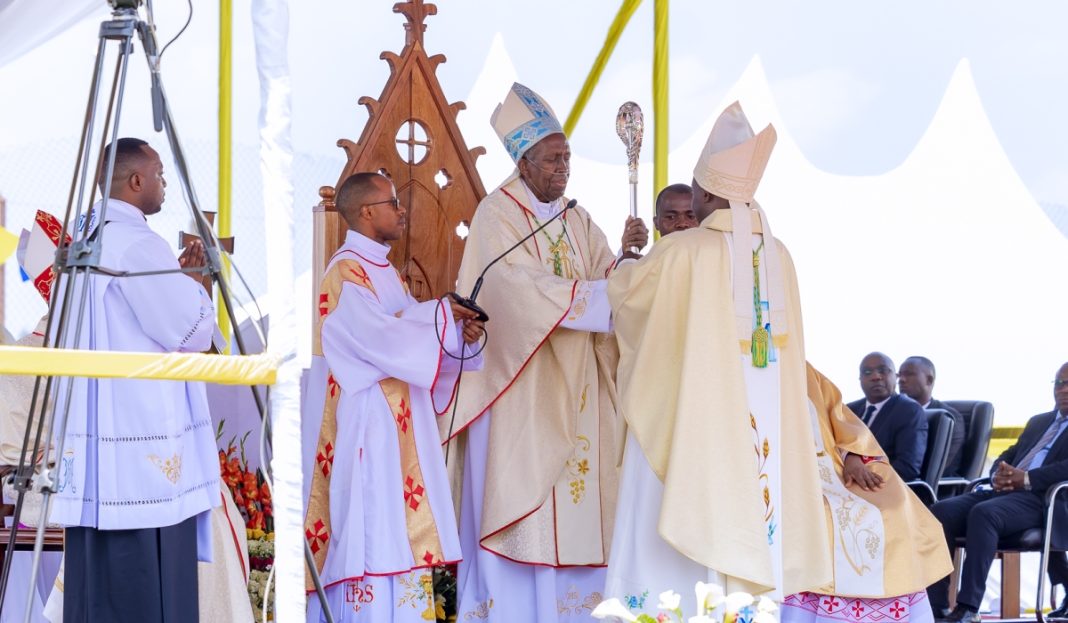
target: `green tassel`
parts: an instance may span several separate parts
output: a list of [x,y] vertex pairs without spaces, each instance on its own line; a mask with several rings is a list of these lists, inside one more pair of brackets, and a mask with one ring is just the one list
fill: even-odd
[[769,337],[767,330],[763,327],[759,327],[753,331],[751,342],[751,351],[752,365],[757,368],[764,368],[768,367]]

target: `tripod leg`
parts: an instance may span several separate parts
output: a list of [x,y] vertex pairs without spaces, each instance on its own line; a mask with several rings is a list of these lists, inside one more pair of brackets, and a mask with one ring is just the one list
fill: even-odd
[[[67,224],[72,223],[71,216],[76,190],[84,187],[84,174],[79,186],[79,172],[83,173],[88,166],[89,145],[100,91],[105,52],[105,38],[99,40],[79,147],[79,152],[71,185],[63,231],[61,233],[61,240],[67,232]],[[27,470],[32,470],[32,464],[26,464],[28,455],[31,463],[37,458],[40,445],[42,424],[47,414],[47,399],[51,385],[51,378],[45,388],[44,396],[40,401],[41,406],[36,439],[32,452],[27,455],[31,431],[34,419],[33,415],[37,410],[40,386],[40,377],[35,383],[31,402],[20,462],[16,477],[21,478],[28,478]],[[5,551],[0,579],[0,613],[2,613],[5,602],[12,560],[24,501],[26,482],[15,484],[19,489],[12,526]],[[51,328],[55,317],[56,300],[50,301],[49,318],[45,336],[45,347],[52,336]],[[79,192],[79,204],[82,199]]]

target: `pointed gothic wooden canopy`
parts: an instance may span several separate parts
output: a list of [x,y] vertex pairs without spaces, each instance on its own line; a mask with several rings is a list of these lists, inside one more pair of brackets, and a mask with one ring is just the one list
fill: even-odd
[[453,290],[465,244],[456,227],[469,224],[479,201],[486,195],[475,165],[476,158],[486,152],[483,147],[468,149],[456,123],[456,115],[466,107],[462,102],[448,103],[435,74],[437,66],[446,60],[440,53],[429,58],[424,49],[425,18],[438,12],[435,5],[416,0],[394,4],[393,11],[405,15],[405,46],[400,55],[385,50],[379,57],[389,64],[391,74],[379,98],[363,97],[358,102],[368,108],[369,118],[357,143],[341,138],[337,144],[345,150],[348,159],[336,185],[320,188],[321,203],[314,209],[315,241],[313,269],[317,284],[330,257],[343,242],[347,227],[333,205],[337,187],[354,172],[378,171],[391,178],[399,197],[408,209],[408,225],[404,236],[393,244],[390,259],[408,283],[413,296],[424,302]]

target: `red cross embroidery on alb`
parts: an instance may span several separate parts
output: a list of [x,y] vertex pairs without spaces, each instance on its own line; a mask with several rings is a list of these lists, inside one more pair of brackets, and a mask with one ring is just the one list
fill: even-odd
[[321,519],[318,519],[313,526],[314,532],[310,529],[306,529],[306,536],[313,554],[318,553],[322,546],[326,544],[329,540],[329,534],[325,527],[325,525]]
[[411,476],[408,476],[405,481],[404,494],[404,500],[413,511],[417,511],[425,492],[424,488],[421,484],[417,484]]

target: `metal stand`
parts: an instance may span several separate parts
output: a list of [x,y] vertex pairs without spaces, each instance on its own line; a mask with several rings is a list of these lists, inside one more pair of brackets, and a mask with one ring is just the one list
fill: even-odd
[[[117,139],[129,60],[133,54],[135,33],[141,40],[151,76],[154,129],[165,132],[174,157],[178,180],[190,204],[191,215],[206,249],[207,268],[182,269],[186,272],[207,271],[211,276],[234,330],[234,341],[240,354],[247,354],[243,337],[239,331],[229,284],[224,273],[219,243],[197,200],[162,84],[151,4],[148,0],[147,22],[141,19],[136,9],[142,0],[111,0],[113,17],[101,24],[96,60],[81,138],[54,270],[58,278],[50,304],[44,347],[73,348],[81,343],[91,273],[127,276],[100,265],[105,226],[91,227],[92,222],[104,223],[109,202],[103,201],[94,215],[96,171],[102,171],[103,197],[109,197],[116,150],[111,150],[107,162],[101,163],[104,147]],[[69,379],[56,381],[51,377],[36,378],[19,464],[12,479],[18,493],[14,517],[0,576],[0,609],[2,613],[25,494],[28,490],[42,493],[42,508],[37,527],[24,620],[29,623],[51,497],[56,492],[60,463],[51,457],[62,457],[74,382]],[[89,168],[107,41],[118,42],[118,56],[99,143],[95,167]],[[327,622],[334,622],[308,543],[304,540],[305,560]],[[270,448],[270,423],[266,395],[253,386],[251,392],[264,425],[265,443]],[[56,439],[54,455],[49,442],[43,439],[45,429]],[[268,480],[274,482],[269,459],[263,466]],[[40,456],[41,471],[37,471],[35,458]],[[62,243],[67,233],[73,240],[68,244]],[[53,394],[63,394],[61,402]]]

